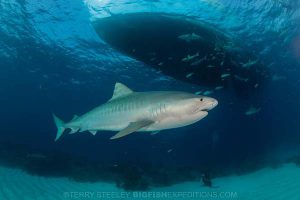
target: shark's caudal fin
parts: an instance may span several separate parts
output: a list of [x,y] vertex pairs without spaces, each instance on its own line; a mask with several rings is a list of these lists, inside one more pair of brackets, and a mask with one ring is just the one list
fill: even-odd
[[65,123],[63,121],[53,114],[53,117],[57,128],[57,132],[55,140],[56,141],[59,139],[65,130],[65,128],[63,127]]

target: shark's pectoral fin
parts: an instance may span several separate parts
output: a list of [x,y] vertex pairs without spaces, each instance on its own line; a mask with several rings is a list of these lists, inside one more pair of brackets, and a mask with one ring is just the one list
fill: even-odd
[[150,125],[154,123],[154,121],[148,120],[142,120],[144,121],[132,122],[126,127],[126,128],[122,130],[112,137],[109,139],[115,139],[123,137],[130,134],[131,133],[132,133],[139,130],[140,129]]

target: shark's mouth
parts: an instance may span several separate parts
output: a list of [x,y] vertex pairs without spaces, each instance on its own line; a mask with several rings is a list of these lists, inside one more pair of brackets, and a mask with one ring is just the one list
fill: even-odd
[[206,110],[203,110],[199,111],[203,114],[205,114],[205,116],[208,115],[208,110],[204,109]]
[[205,109],[201,109],[201,111],[207,112],[211,109],[206,108]]
[[199,112],[205,113],[209,113],[207,112],[211,109],[206,108],[202,109],[204,108],[197,108],[191,112],[194,113],[201,113]]

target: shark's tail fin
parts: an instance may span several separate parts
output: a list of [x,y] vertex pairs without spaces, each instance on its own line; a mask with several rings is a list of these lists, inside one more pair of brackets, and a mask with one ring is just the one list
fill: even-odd
[[53,117],[57,128],[57,132],[55,140],[56,141],[60,138],[65,130],[64,124],[65,124],[63,121],[53,114]]

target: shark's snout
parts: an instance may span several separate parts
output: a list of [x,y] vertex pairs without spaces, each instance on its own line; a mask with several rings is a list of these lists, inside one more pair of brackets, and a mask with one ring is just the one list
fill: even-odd
[[203,109],[201,110],[204,111],[209,111],[214,108],[218,105],[218,101],[216,99],[210,98],[206,98],[205,100],[205,104]]
[[212,99],[211,103],[211,107],[214,108],[218,105],[218,101],[216,99]]

